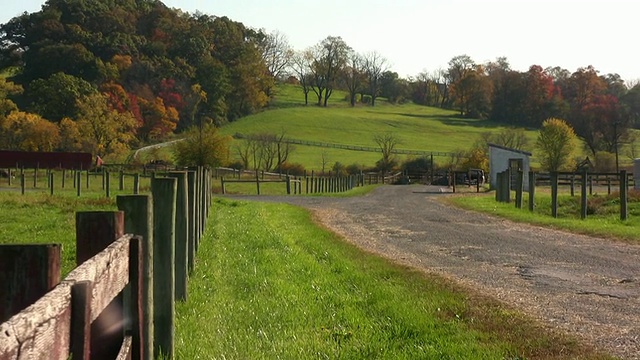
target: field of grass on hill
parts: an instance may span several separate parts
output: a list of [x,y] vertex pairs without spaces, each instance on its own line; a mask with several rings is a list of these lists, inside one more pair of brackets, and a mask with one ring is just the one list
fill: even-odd
[[[222,127],[221,132],[228,135],[241,134],[245,135],[262,133],[285,134],[289,139],[378,148],[373,138],[375,135],[391,133],[399,140],[397,149],[437,152],[454,152],[468,149],[484,132],[497,132],[507,127],[490,121],[463,118],[455,111],[412,104],[392,105],[382,99],[373,107],[362,104],[352,108],[345,99],[345,93],[337,91],[331,97],[327,108],[315,106],[315,94],[310,94],[310,104],[305,106],[302,92],[299,87],[292,85],[282,85],[277,87],[274,101],[270,109],[238,120]],[[331,165],[337,161],[345,165],[357,163],[372,167],[381,155],[377,153],[296,145],[289,161],[303,164],[308,170],[320,168],[322,163],[322,152],[326,151]],[[532,146],[534,142],[537,132],[531,130],[526,132]],[[447,161],[447,157],[437,157],[433,160],[442,164]],[[404,159],[407,155],[401,155],[400,160]]]

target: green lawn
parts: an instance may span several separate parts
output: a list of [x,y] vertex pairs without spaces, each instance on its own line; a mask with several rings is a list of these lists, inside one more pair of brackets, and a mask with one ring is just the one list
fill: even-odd
[[447,198],[446,201],[466,209],[482,212],[506,218],[515,221],[561,229],[584,234],[625,240],[640,243],[640,195],[639,191],[630,191],[628,204],[629,214],[628,219],[624,221],[620,220],[619,193],[593,195],[588,197],[588,214],[585,220],[580,219],[580,196],[573,197],[566,193],[559,194],[558,202],[559,206],[558,218],[552,218],[551,213],[551,197],[548,191],[536,189],[534,213],[528,210],[529,199],[527,194],[524,195],[524,202],[523,209],[516,209],[514,202],[508,203],[496,203],[494,192],[477,195],[472,194]]
[[189,285],[189,301],[177,306],[176,351],[180,359],[323,359],[530,359],[601,358],[590,349],[542,328],[516,311],[502,307],[490,300],[474,295],[443,279],[395,264],[357,249],[332,233],[313,225],[309,212],[288,205],[216,200],[206,234],[201,243],[194,272]]
[[67,194],[51,196],[44,192],[31,192],[26,195],[22,195],[17,191],[0,191],[0,222],[2,230],[0,232],[0,244],[49,244],[53,243],[62,244],[61,265],[61,271],[63,279],[75,266],[76,247],[75,240],[75,215],[77,211],[117,210],[114,198],[110,199],[91,195],[77,197]]
[[[374,107],[359,105],[353,108],[348,105],[339,92],[333,96],[329,107],[325,108],[313,105],[303,106],[302,90],[292,85],[283,85],[275,89],[283,94],[280,99],[277,94],[273,107],[267,111],[246,117],[222,127],[222,133],[232,135],[239,133],[244,135],[260,133],[285,133],[287,138],[335,144],[371,147],[377,147],[373,139],[376,134],[393,133],[399,141],[397,149],[441,152],[452,152],[469,149],[471,145],[482,133],[498,131],[506,127],[490,121],[462,118],[454,111],[411,104],[392,105],[383,100]],[[346,164],[361,164],[371,167],[381,156],[377,153],[333,149],[326,149],[331,165],[337,161]],[[297,145],[290,161],[305,165],[309,169],[320,170],[323,148]],[[536,131],[526,131],[532,145],[536,135]],[[436,157],[436,161],[442,163],[446,161],[446,157]],[[285,104],[279,105],[280,100]]]

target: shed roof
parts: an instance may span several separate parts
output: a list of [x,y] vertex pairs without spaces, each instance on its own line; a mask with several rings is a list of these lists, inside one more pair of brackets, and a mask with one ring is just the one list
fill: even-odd
[[532,156],[532,153],[521,150],[514,149],[499,145],[490,143],[489,142],[488,146],[516,153],[523,154],[523,155]]

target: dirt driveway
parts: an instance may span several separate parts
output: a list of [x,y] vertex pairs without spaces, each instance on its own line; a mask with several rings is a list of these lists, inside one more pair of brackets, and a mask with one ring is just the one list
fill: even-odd
[[232,196],[249,200],[286,202],[313,210],[324,225],[366,250],[376,252],[402,263],[443,275],[517,307],[556,328],[562,329],[579,337],[605,351],[625,359],[640,359],[640,246],[520,224],[447,206],[438,201],[439,197],[450,195],[433,186],[414,185],[410,186],[383,186],[364,197],[344,198]]

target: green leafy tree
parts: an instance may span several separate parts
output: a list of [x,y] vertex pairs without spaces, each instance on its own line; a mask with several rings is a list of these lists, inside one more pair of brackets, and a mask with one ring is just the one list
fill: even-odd
[[78,112],[78,100],[86,96],[93,94],[97,94],[97,89],[93,87],[90,83],[78,77],[59,72],[45,79],[39,79],[34,81],[29,85],[28,96],[31,100],[31,104],[30,109],[51,121],[58,122],[64,117],[75,118]]
[[229,146],[231,139],[229,136],[221,135],[216,127],[212,125],[205,124],[201,127],[192,127],[186,131],[184,140],[177,143],[174,148],[174,154],[177,164],[181,166],[202,166],[217,167],[226,163],[229,158]]
[[536,146],[540,153],[539,157],[542,168],[551,172],[571,168],[570,158],[576,147],[576,143],[577,137],[572,127],[566,121],[555,118],[549,118],[543,122],[536,144]]

